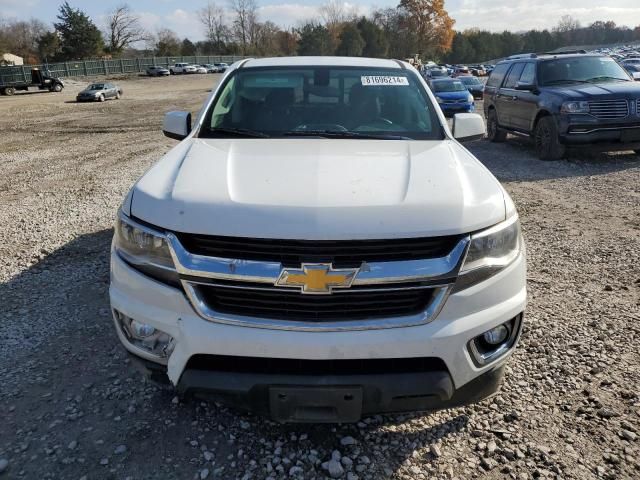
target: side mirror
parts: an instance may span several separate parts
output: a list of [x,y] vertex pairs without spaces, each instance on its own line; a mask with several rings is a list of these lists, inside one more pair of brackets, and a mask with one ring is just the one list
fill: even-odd
[[516,86],[515,87],[516,90],[527,91],[535,91],[537,87],[533,84],[521,82],[517,82]]
[[636,81],[640,81],[640,72],[632,72],[631,74],[634,80]]
[[459,114],[455,114],[453,118],[453,125],[452,129],[454,138],[461,142],[465,142],[479,140],[483,138],[485,134],[485,126],[483,118],[479,114],[471,113],[461,113]]
[[191,113],[183,111],[173,111],[165,114],[163,125],[163,131],[164,135],[170,138],[178,140],[182,140],[190,134],[192,126]]

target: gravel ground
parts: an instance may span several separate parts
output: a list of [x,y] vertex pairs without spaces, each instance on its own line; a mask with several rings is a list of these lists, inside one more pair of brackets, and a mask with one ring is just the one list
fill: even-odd
[[115,335],[108,310],[108,254],[115,211],[131,184],[174,143],[159,132],[163,112],[179,107],[197,110],[216,78],[211,76],[123,80],[124,99],[100,104],[76,104],[71,101],[82,86],[74,83],[61,94],[37,93],[0,98],[0,413],[0,478],[75,479],[336,478],[357,479],[400,478],[640,478],[640,467],[640,159],[629,153],[589,156],[578,152],[563,162],[537,162],[525,140],[512,139],[501,146],[479,141],[468,148],[504,183],[518,205],[528,246],[530,302],[522,341],[508,367],[504,386],[497,396],[478,405],[431,414],[373,417],[354,425],[282,426],[211,403],[178,399],[172,391],[144,382],[128,361]]

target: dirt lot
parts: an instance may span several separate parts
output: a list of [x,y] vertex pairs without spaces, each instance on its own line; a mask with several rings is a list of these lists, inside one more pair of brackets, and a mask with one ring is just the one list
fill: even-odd
[[432,414],[369,418],[354,426],[281,426],[213,404],[178,400],[173,393],[142,382],[119,345],[110,318],[108,300],[108,255],[115,212],[131,184],[174,143],[161,135],[162,113],[177,108],[197,109],[216,79],[213,75],[120,81],[125,98],[103,104],[76,104],[72,102],[81,84],[70,85],[62,94],[36,93],[0,98],[0,426],[0,478],[50,479],[319,478],[329,474],[322,465],[333,457],[334,475],[351,480],[387,478],[640,478],[640,158],[629,153],[589,156],[574,153],[569,160],[547,163],[536,161],[526,141],[513,139],[499,146],[480,141],[468,147],[506,186],[518,205],[528,246],[530,302],[522,341],[508,368],[505,385],[497,397],[476,406]]

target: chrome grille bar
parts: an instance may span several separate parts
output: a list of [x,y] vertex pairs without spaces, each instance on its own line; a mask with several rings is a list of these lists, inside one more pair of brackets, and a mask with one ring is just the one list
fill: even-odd
[[627,100],[623,99],[616,100],[589,101],[589,112],[597,118],[604,119],[618,119],[627,117],[629,114],[629,105]]

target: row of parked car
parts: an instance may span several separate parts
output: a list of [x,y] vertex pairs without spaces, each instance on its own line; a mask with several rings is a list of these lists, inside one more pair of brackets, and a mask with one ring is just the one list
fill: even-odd
[[204,64],[198,65],[186,63],[177,63],[168,67],[168,68],[156,65],[148,67],[145,73],[149,76],[165,76],[181,74],[197,74],[218,73],[222,73],[226,71],[229,66],[229,64],[220,62],[222,63]]
[[446,65],[434,65],[429,68],[423,68],[421,72],[435,96],[443,112],[446,116],[451,116],[457,113],[469,113],[475,111],[475,99],[483,99],[484,84],[477,76],[473,75],[468,67],[463,66],[452,69],[447,68]]
[[484,65],[480,64],[472,65],[463,65],[437,64],[430,62],[421,67],[421,73],[425,76],[430,76],[434,73],[434,76],[444,76],[453,77],[469,75],[480,77],[486,76],[490,74],[494,67],[494,65],[488,64]]

